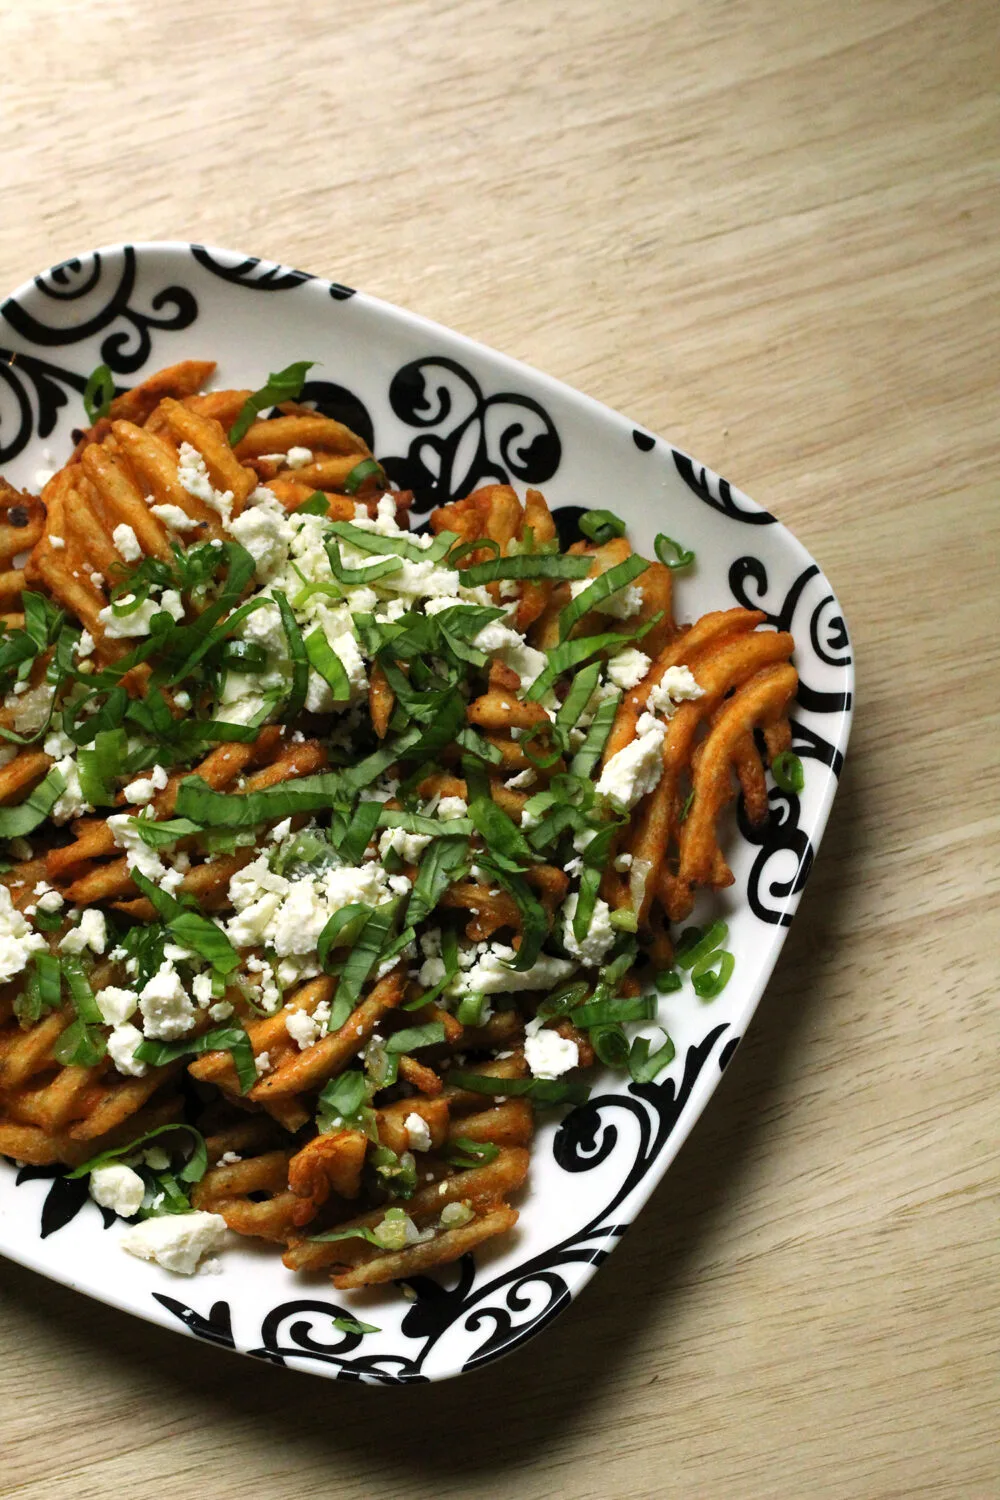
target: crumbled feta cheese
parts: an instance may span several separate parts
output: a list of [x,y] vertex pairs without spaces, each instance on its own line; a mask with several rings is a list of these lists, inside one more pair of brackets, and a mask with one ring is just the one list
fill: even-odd
[[209,1018],[214,1021],[219,1022],[229,1019],[232,1015],[234,1011],[233,1005],[229,1002],[223,1000],[209,1006],[208,1011]]
[[123,1218],[132,1217],[141,1207],[145,1192],[145,1185],[139,1174],[129,1167],[120,1163],[97,1168],[91,1172],[89,1182],[89,1194],[98,1205],[112,1210]]
[[259,582],[267,582],[286,561],[294,533],[294,529],[284,508],[270,490],[262,489],[253,493],[262,497],[258,503],[250,505],[227,525],[228,532],[251,554],[256,566],[256,576]]
[[498,944],[479,957],[476,962],[464,975],[464,987],[468,993],[479,994],[507,993],[553,988],[571,975],[576,967],[573,963],[542,954],[533,966],[520,972],[509,967],[516,957],[515,949]]
[[320,1029],[313,1015],[303,1010],[289,1010],[286,1015],[285,1022],[287,1032],[297,1044],[300,1050],[304,1050],[311,1046],[317,1039],[320,1033]]
[[548,1079],[555,1079],[579,1065],[579,1049],[575,1040],[564,1038],[556,1030],[544,1029],[531,1036],[526,1036],[524,1046],[525,1059],[533,1076]]
[[[98,612],[98,619],[109,639],[121,639],[145,636],[150,633],[150,623],[154,615],[164,607],[150,595],[131,611],[123,614],[116,613],[114,606],[109,604]],[[131,605],[136,597],[132,594],[125,594],[115,602],[120,606]]]
[[611,657],[607,667],[608,677],[614,685],[624,690],[628,690],[636,686],[648,673],[652,660],[636,647],[628,647]]
[[423,1117],[414,1111],[406,1116],[404,1123],[410,1150],[425,1152],[432,1150],[432,1138],[430,1129]]
[[168,772],[161,766],[157,765],[152,768],[148,776],[138,778],[125,786],[123,790],[126,801],[134,805],[144,805],[152,800],[158,790],[163,790],[168,784]]
[[106,819],[116,846],[124,850],[128,869],[135,868],[148,879],[158,883],[163,880],[167,872],[158,855],[143,842],[134,824],[134,815],[124,813],[111,815]]
[[272,842],[279,843],[288,837],[291,831],[291,826],[292,820],[289,816],[277,824],[272,830],[270,836]]
[[623,873],[629,870],[633,861],[632,853],[624,852],[615,856],[614,863],[614,869],[618,872]]
[[95,993],[95,1001],[105,1022],[114,1027],[121,1027],[135,1011],[138,1005],[138,996],[133,990],[116,986],[108,986]]
[[47,947],[46,939],[40,934],[33,932],[24,916],[14,907],[8,886],[0,885],[0,983],[5,983],[25,968],[31,955]]
[[383,860],[390,851],[396,852],[405,863],[411,864],[417,862],[423,851],[431,841],[431,835],[407,833],[403,828],[392,828],[382,831],[379,842],[379,853]]
[[537,783],[537,772],[529,767],[509,779],[505,785],[511,790],[528,790]]
[[104,953],[107,939],[105,914],[98,908],[88,908],[83,911],[78,925],[72,928],[64,935],[59,944],[60,951],[70,954],[79,954],[89,947],[93,953],[100,955]]
[[193,1274],[204,1256],[219,1250],[224,1246],[227,1235],[226,1222],[220,1215],[201,1211],[163,1215],[149,1218],[128,1229],[120,1238],[121,1247],[136,1257],[155,1262],[169,1271],[187,1275]]
[[489,654],[498,655],[505,664],[518,674],[521,680],[521,687],[527,689],[548,665],[546,654],[527,645],[518,633],[500,621],[493,621],[478,632],[473,641],[476,648]]
[[199,527],[201,523],[197,519],[190,516],[180,507],[171,503],[155,504],[150,507],[151,513],[155,516],[171,531],[180,534],[190,531]]
[[172,963],[167,959],[139,993],[139,1004],[144,1020],[144,1032],[147,1037],[168,1040],[174,1040],[190,1031],[195,1022],[197,1013]]
[[[642,606],[643,600],[642,589],[636,584],[630,584],[616,591],[592,607],[599,613],[618,619],[627,619],[638,613]],[[577,598],[596,581],[593,577],[570,581],[570,592],[573,599]]]
[[598,967],[614,943],[616,935],[610,921],[610,908],[602,898],[597,899],[589,928],[582,942],[578,941],[572,929],[578,903],[578,896],[575,892],[567,898],[562,910],[564,919],[562,937],[563,945],[569,953],[580,959],[583,964],[592,968]]
[[133,528],[125,523],[121,523],[114,528],[112,535],[113,544],[125,562],[130,563],[138,562],[143,557],[143,552]]
[[264,1051],[256,1055],[255,1060],[255,1064],[258,1077],[262,1076],[272,1068],[271,1060],[268,1052]]
[[125,1075],[140,1077],[146,1074],[146,1064],[135,1059],[135,1052],[143,1040],[143,1035],[136,1026],[128,1022],[115,1027],[108,1038],[107,1052],[118,1072]]
[[174,701],[177,707],[185,711],[190,709],[192,701],[189,693],[186,690],[181,689],[174,691]]
[[231,491],[217,492],[211,484],[205,459],[198,450],[185,442],[180,446],[177,478],[182,487],[191,495],[217,511],[222,517],[224,523],[228,523],[232,513],[233,495]]
[[78,766],[76,760],[68,755],[55,762],[53,769],[63,776],[65,783],[64,789],[53,806],[50,815],[53,821],[60,825],[73,818],[93,810],[83,795]]
[[75,653],[78,659],[86,658],[93,654],[95,647],[95,643],[93,637],[89,631],[83,630],[78,641],[75,649]]
[[288,467],[294,470],[302,468],[312,463],[313,459],[313,454],[311,450],[302,446],[291,446],[286,454]]
[[468,811],[468,803],[462,796],[445,796],[440,799],[436,809],[437,816],[444,821],[449,821],[464,818]]
[[61,550],[65,548],[65,540],[62,536],[54,534],[49,534],[48,539],[49,545],[56,550]]
[[700,687],[690,669],[685,666],[672,666],[666,670],[661,680],[651,688],[647,700],[647,705],[650,712],[658,712],[669,718],[675,711],[677,704],[682,701],[696,699],[704,695],[704,689]]
[[211,1004],[213,997],[212,976],[206,972],[197,974],[193,977],[191,986],[193,996],[200,1008],[206,1008]]
[[663,745],[666,732],[665,725],[648,713],[643,713],[638,720],[636,738],[609,759],[595,788],[599,795],[607,796],[614,806],[625,812],[658,785],[663,769]]

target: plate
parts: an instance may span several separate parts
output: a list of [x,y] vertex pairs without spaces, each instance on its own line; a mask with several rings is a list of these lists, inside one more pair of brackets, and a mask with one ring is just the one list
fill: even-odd
[[[626,519],[635,549],[647,556],[660,529],[696,551],[697,563],[677,579],[677,613],[681,620],[737,604],[766,611],[770,625],[794,632],[800,685],[793,721],[794,746],[807,771],[801,796],[771,789],[771,820],[763,833],[750,831],[737,810],[724,843],[737,880],[703,908],[727,919],[737,969],[722,996],[705,1005],[689,987],[661,999],[660,1018],[677,1045],[676,1060],[655,1084],[639,1086],[612,1075],[599,1076],[589,1103],[541,1127],[515,1232],[432,1278],[413,1277],[405,1297],[391,1288],[336,1298],[327,1279],[293,1276],[273,1249],[242,1241],[224,1254],[221,1274],[184,1278],[134,1259],[114,1246],[122,1225],[57,1170],[0,1162],[0,1252],[56,1281],[154,1322],[267,1361],[336,1378],[398,1384],[452,1376],[508,1353],[536,1335],[579,1293],[650,1196],[711,1096],[758,1004],[795,912],[833,801],[850,727],[853,678],[849,638],[838,602],[817,564],[786,529],[739,490],[659,437],[561,383],[426,320],[334,283],[254,257],[183,242],[109,246],[57,265],[17,290],[0,308],[0,469],[16,484],[34,488],[37,470],[58,466],[69,452],[87,375],[104,361],[122,388],[185,356],[216,358],[218,386],[261,386],[269,372],[301,358],[318,361],[304,395],[363,435],[395,481],[415,491],[417,516],[488,481],[541,487],[561,523],[573,524],[573,507],[610,506]],[[331,1318],[351,1314],[380,1328],[366,1335],[335,1331]]]

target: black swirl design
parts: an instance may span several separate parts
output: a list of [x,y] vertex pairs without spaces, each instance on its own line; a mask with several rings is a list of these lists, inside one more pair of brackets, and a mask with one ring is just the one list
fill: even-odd
[[430,356],[409,362],[396,373],[389,388],[389,401],[395,415],[408,426],[419,429],[405,454],[382,458],[383,466],[393,482],[414,492],[414,512],[422,513],[466,494],[485,482],[509,483],[513,477],[527,484],[543,484],[555,474],[561,460],[562,444],[551,418],[534,398],[508,391],[486,396],[474,376],[458,362],[443,356]]
[[[312,274],[250,256],[244,257],[231,264],[219,259],[204,245],[191,245],[191,252],[197,263],[212,274],[221,279],[249,290],[264,292],[277,292],[291,290],[316,279]],[[327,283],[329,294],[334,300],[343,301],[356,294],[353,288],[335,282]]]
[[655,437],[639,429],[634,428],[632,434],[633,442],[638,449],[643,452],[651,452],[655,445]]
[[313,406],[324,415],[342,423],[364,440],[370,448],[374,447],[374,425],[367,407],[356,395],[345,387],[331,382],[319,380],[308,380],[303,387],[300,400]]
[[67,405],[70,391],[81,398],[87,378],[33,356],[0,347],[0,463],[10,462],[24,451],[35,435],[44,441],[54,431],[60,410]]
[[236,1347],[232,1329],[231,1311],[228,1303],[220,1300],[213,1304],[207,1316],[200,1314],[175,1298],[154,1292],[153,1298],[179,1319],[192,1334],[221,1347],[232,1349]]
[[672,449],[672,455],[678,474],[691,491],[706,504],[730,518],[745,524],[762,526],[776,523],[776,518],[768,512],[760,508],[746,509],[738,505],[730,483],[703,465],[696,465],[688,456]]
[[[132,374],[146,364],[152,348],[152,330],[177,331],[192,325],[198,314],[197,302],[188,288],[174,285],[161,289],[151,298],[148,311],[133,304],[137,273],[136,251],[133,246],[124,246],[118,270],[98,252],[85,259],[65,262],[34,281],[40,294],[61,308],[60,316],[51,324],[10,298],[0,308],[0,314],[21,337],[45,348],[68,346],[108,331],[100,346],[100,358],[116,374]],[[76,321],[68,321],[64,310],[72,304],[80,309]],[[105,279],[116,278],[109,295],[101,289]]]

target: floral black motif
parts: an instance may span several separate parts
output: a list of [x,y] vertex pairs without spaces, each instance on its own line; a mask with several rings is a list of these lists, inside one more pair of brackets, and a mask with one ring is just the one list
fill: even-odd
[[768,512],[756,507],[745,509],[738,504],[732,486],[725,480],[703,465],[696,465],[688,456],[672,449],[674,463],[678,473],[690,490],[705,503],[729,517],[746,524],[762,526],[775,523],[776,518]]

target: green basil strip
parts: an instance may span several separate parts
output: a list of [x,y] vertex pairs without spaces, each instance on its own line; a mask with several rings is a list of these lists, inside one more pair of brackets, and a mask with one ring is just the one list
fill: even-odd
[[378,819],[378,826],[382,828],[400,828],[408,833],[436,838],[445,834],[461,835],[465,837],[471,837],[475,830],[471,821],[465,818],[443,821],[435,817],[425,816],[402,810],[392,810],[382,807]]
[[465,727],[456,736],[456,742],[465,752],[474,756],[489,764],[497,765],[502,763],[503,757],[500,750],[471,727]]
[[654,1020],[656,1015],[657,1003],[655,993],[631,997],[596,999],[573,1010],[570,1016],[575,1024],[584,1028],[601,1025]]
[[108,416],[115,393],[115,385],[111,370],[107,364],[102,363],[93,370],[86,383],[83,394],[83,403],[89,424],[93,426],[101,419]]
[[459,973],[457,936],[452,929],[446,929],[442,935],[442,959],[445,965],[445,973],[442,979],[430,989],[403,1005],[401,1009],[408,1011],[418,1010],[437,1001]]
[[472,797],[469,807],[469,819],[481,836],[494,862],[503,869],[517,874],[533,861],[533,852],[524,835],[508,815],[486,794]]
[[634,553],[623,562],[602,573],[595,579],[560,612],[559,619],[559,641],[565,641],[576,624],[583,616],[613,594],[626,587],[647,570],[649,563]]
[[430,549],[424,549],[416,542],[405,536],[385,536],[377,532],[370,531],[345,521],[332,521],[328,530],[360,551],[404,558],[411,561],[420,562],[428,560]]
[[694,551],[684,549],[674,540],[663,533],[659,533],[655,538],[654,547],[658,560],[672,571],[688,567],[695,559]]
[[178,817],[189,819],[204,828],[249,828],[292,815],[326,810],[345,798],[345,777],[337,772],[324,772],[247,794],[228,794],[214,791],[197,775],[185,777],[179,785],[175,811]]
[[305,638],[304,645],[309,664],[314,668],[329,686],[334,701],[345,703],[350,700],[350,682],[346,671],[339,657],[330,644],[321,628],[317,627]]
[[309,658],[299,628],[285,594],[277,589],[273,591],[273,598],[278,607],[289,650],[292,667],[292,684],[282,712],[282,717],[289,723],[294,722],[300,715],[304,706],[308,687]]
[[456,837],[444,832],[428,849],[420,863],[416,881],[410,895],[406,912],[407,923],[415,926],[434,910],[445,890],[459,878],[459,872],[464,870],[468,855],[468,840],[464,837]]
[[362,1335],[381,1332],[381,1328],[376,1325],[371,1325],[360,1321],[352,1317],[339,1316],[332,1319],[334,1330],[353,1335]]
[[587,510],[578,522],[580,532],[598,545],[603,545],[615,538],[623,536],[626,530],[625,522],[614,513],[606,509]]
[[66,786],[64,776],[53,767],[44,778],[23,801],[15,806],[0,808],[0,838],[22,837],[36,828],[48,817]]
[[207,1168],[207,1147],[202,1133],[193,1126],[179,1122],[153,1128],[127,1144],[103,1152],[66,1174],[67,1179],[81,1178],[104,1166],[120,1161],[133,1154],[146,1143],[165,1134],[184,1132],[193,1138],[193,1149],[186,1163],[176,1174],[181,1181],[195,1183],[202,1179]]
[[328,537],[324,542],[332,573],[337,582],[346,585],[365,585],[400,570],[403,565],[403,559],[397,555],[385,557],[381,562],[377,562],[361,567],[351,567],[344,563],[341,555],[339,543],[334,537]]
[[566,642],[548,651],[548,665],[530,687],[525,695],[527,701],[536,701],[542,698],[561,674],[583,664],[590,658],[605,650],[623,648],[630,640],[639,637],[641,627],[635,632],[607,632]]
[[104,1025],[104,1018],[96,1003],[92,990],[79,959],[67,956],[62,959],[62,970],[68,986],[73,1005],[80,1020],[89,1025]]
[[350,947],[357,941],[372,915],[373,908],[361,903],[350,903],[331,915],[321,932],[317,944],[317,953],[321,967],[326,971],[328,958],[335,947]]
[[519,972],[531,968],[539,956],[543,942],[548,934],[548,920],[544,909],[523,877],[507,872],[485,855],[479,855],[477,861],[495,885],[499,885],[511,895],[518,907],[521,919],[521,943],[511,968]]
[[592,565],[593,558],[567,555],[534,553],[502,557],[474,565],[460,573],[460,583],[466,588],[501,580],[516,580],[542,578],[562,580],[586,578]]
[[365,480],[375,475],[381,475],[384,481],[384,475],[381,466],[376,459],[370,457],[362,460],[351,469],[344,481],[344,489],[347,494],[352,495],[356,493]]
[[101,1061],[106,1052],[106,1039],[103,1034],[78,1017],[61,1034],[53,1046],[53,1056],[61,1063],[67,1066],[92,1067]]
[[329,498],[324,492],[316,490],[302,505],[296,507],[294,513],[298,515],[311,515],[325,517],[329,514]]
[[315,361],[299,361],[291,364],[279,372],[270,373],[266,384],[247,399],[228,433],[228,441],[234,449],[255,421],[261,411],[285,401],[298,400],[308,372],[314,365]]
[[221,667],[245,673],[263,672],[268,667],[268,654],[259,643],[242,640],[225,640],[218,652],[218,663]]
[[337,846],[337,851],[344,863],[352,866],[359,864],[379,823],[383,809],[381,803],[374,801],[361,801],[354,812],[346,831]]
[[576,1105],[586,1102],[590,1094],[590,1086],[582,1081],[572,1081],[561,1078],[552,1080],[536,1078],[501,1078],[451,1069],[447,1076],[449,1086],[478,1093],[497,1096],[520,1097],[526,1096],[543,1105],[554,1105],[566,1103]]
[[182,1058],[198,1056],[210,1051],[228,1051],[231,1055],[242,1095],[248,1093],[258,1080],[252,1044],[246,1031],[241,1026],[229,1026],[214,1029],[197,1037],[171,1042],[166,1042],[144,1039],[135,1050],[135,1058],[158,1068]]
[[386,1050],[391,1054],[409,1054],[416,1050],[441,1043],[445,1038],[445,1028],[443,1022],[431,1022],[424,1025],[404,1029],[392,1034],[386,1042]]
[[602,700],[586,733],[584,741],[574,756],[570,766],[570,773],[582,777],[589,777],[602,753],[609,737],[622,695],[619,690],[613,695]]
[[191,949],[211,964],[212,968],[222,975],[233,973],[240,965],[239,956],[223,931],[209,918],[187,907],[154,884],[133,867],[130,871],[132,881],[152,905],[178,944]]
[[449,1148],[441,1153],[442,1160],[462,1170],[472,1169],[492,1162],[499,1154],[500,1147],[491,1142],[482,1142],[459,1136],[454,1138],[449,1144]]
[[365,1073],[357,1070],[347,1070],[328,1082],[319,1095],[317,1120],[322,1133],[334,1128],[332,1121],[338,1119],[345,1123],[353,1119],[368,1101]]
[[144,817],[136,817],[130,820],[130,825],[147,846],[156,850],[173,846],[181,839],[203,833],[201,825],[185,818],[176,818],[156,822]]
[[656,1077],[675,1057],[675,1048],[671,1038],[663,1032],[664,1043],[656,1052],[650,1053],[651,1042],[646,1038],[637,1038],[633,1041],[628,1060],[629,1071],[634,1082],[644,1084],[652,1082]]
[[349,952],[338,982],[336,997],[342,1003],[347,1000],[353,1009],[388,936],[398,907],[398,901],[391,901],[369,910],[369,915]]
[[95,808],[114,805],[116,797],[116,782],[122,772],[127,753],[127,737],[124,729],[100,730],[94,740],[92,747],[81,748],[77,758],[81,789],[84,799]]
[[593,662],[575,675],[565,698],[557,713],[556,723],[559,728],[567,732],[575,726],[591,699],[600,679],[602,668],[602,662]]

